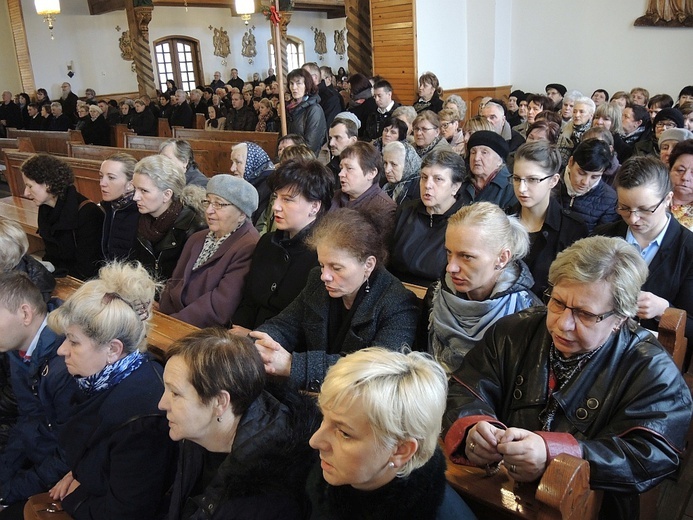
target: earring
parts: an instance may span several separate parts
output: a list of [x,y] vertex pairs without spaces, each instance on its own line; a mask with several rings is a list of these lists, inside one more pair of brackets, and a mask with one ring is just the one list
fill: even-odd
[[395,468],[395,463],[391,461],[388,463],[388,467],[392,469]]
[[221,416],[217,416],[217,418],[216,419],[218,423],[221,423],[222,421]]
[[366,282],[365,293],[369,293],[370,291],[369,277],[368,279],[367,277]]
[[495,267],[494,265],[494,270],[499,271],[501,268],[501,266],[497,265]]

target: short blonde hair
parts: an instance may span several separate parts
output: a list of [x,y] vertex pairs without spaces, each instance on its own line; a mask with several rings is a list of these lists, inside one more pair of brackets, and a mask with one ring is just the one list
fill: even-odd
[[22,258],[27,253],[29,246],[27,237],[22,227],[15,221],[3,218],[0,218],[0,271],[8,271],[13,269],[18,265]]
[[412,438],[418,442],[418,449],[411,459],[399,470],[398,476],[406,477],[414,470],[422,466],[433,456],[441,430],[442,416],[445,410],[447,391],[447,377],[443,368],[430,355],[419,352],[403,353],[372,347],[354,352],[341,359],[329,369],[318,398],[321,409],[333,409],[337,407],[349,407],[356,401],[360,402],[377,440],[383,448],[392,449],[399,443]]
[[123,343],[125,353],[146,350],[146,336],[152,305],[157,285],[140,263],[129,264],[115,262],[100,268],[99,277],[85,283],[56,310],[49,314],[48,321],[49,327],[62,335],[70,325],[76,325],[93,341],[98,345],[105,345],[116,338]]
[[516,217],[507,215],[498,205],[488,202],[479,202],[463,207],[451,216],[448,222],[448,228],[455,226],[474,226],[477,232],[484,235],[486,243],[492,251],[499,252],[506,248],[510,250],[513,260],[519,260],[525,257],[529,250],[529,236],[527,231]]

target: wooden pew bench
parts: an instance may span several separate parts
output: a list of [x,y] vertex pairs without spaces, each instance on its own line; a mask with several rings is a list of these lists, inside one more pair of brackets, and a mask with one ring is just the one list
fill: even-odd
[[[79,192],[91,200],[98,203],[101,199],[101,192],[99,184],[99,173],[101,161],[63,157],[62,159],[70,165],[73,170],[75,178],[75,186],[78,192]],[[33,155],[29,153],[5,151],[5,154],[7,167],[6,176],[12,195],[20,197],[23,196],[25,186],[22,177],[20,168],[22,163]]]
[[278,144],[279,134],[275,132],[257,132],[235,131],[210,131],[175,127],[173,130],[173,137],[189,140],[206,140],[223,141],[233,143],[238,143],[248,141],[256,143],[266,151],[272,161],[276,157]]
[[45,249],[43,241],[38,232],[38,225],[37,221],[38,215],[38,208],[31,200],[21,197],[10,196],[0,199],[0,217],[17,222],[22,228],[27,236],[29,244],[28,254],[41,254]]
[[[195,159],[200,169],[206,176],[211,177],[218,173],[229,173],[231,165],[231,143],[217,141],[188,139],[194,153]],[[157,137],[139,136],[135,134],[127,134],[124,136],[125,148],[129,149],[146,150],[158,152],[160,144],[169,138]]]
[[45,131],[19,130],[15,129],[8,129],[8,137],[13,138],[26,137],[32,142],[35,152],[44,152],[60,156],[67,156],[67,142],[73,142],[85,144],[80,130],[68,130],[67,132]]

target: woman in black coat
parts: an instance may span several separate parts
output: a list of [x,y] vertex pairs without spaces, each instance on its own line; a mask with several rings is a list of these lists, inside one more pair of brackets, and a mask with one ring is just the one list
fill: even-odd
[[524,144],[518,148],[515,156],[514,171],[512,178],[514,192],[519,204],[510,209],[508,213],[515,214],[529,233],[530,241],[530,251],[524,259],[534,279],[533,293],[541,298],[548,287],[548,269],[558,253],[576,241],[589,235],[587,225],[568,209],[561,208],[560,203],[551,196],[551,191],[560,181],[559,171],[561,164],[560,153],[557,148],[545,141],[537,141]]
[[314,83],[310,74],[303,69],[294,69],[286,76],[292,100],[287,106],[288,133],[302,135],[313,152],[317,156],[322,146],[327,140],[327,127],[324,113],[319,103],[318,88]]
[[148,136],[156,136],[158,132],[158,123],[157,119],[152,112],[141,99],[137,99],[134,103],[134,108],[135,112],[129,122],[129,126],[137,135]]
[[101,250],[102,229],[104,214],[98,206],[76,191],[73,172],[70,166],[59,158],[46,154],[37,154],[26,160],[21,167],[22,174],[25,186],[24,195],[38,205],[38,232],[44,242],[45,250],[43,260],[53,264],[56,276],[72,276],[85,280],[96,274],[102,257]]
[[60,445],[71,471],[50,490],[51,498],[62,501],[62,507],[76,520],[136,520],[156,518],[163,510],[163,498],[172,483],[176,445],[169,440],[166,417],[156,407],[163,391],[162,366],[141,352],[146,349],[146,323],[151,315],[155,284],[142,267],[123,264],[112,264],[101,270],[99,278],[85,283],[60,307],[49,315],[48,324],[53,330],[66,335],[67,339],[57,351],[64,358],[68,371],[74,376],[80,389],[75,400],[72,417],[64,427]]
[[110,127],[98,105],[89,105],[89,116],[81,130],[85,143],[94,145],[109,146],[110,144]]
[[658,329],[658,321],[665,309],[670,306],[685,310],[687,314],[686,333],[689,342],[693,341],[693,246],[693,233],[679,223],[669,212],[673,194],[669,173],[665,165],[655,157],[632,157],[623,164],[615,180],[618,202],[616,210],[621,215],[622,221],[598,227],[593,233],[599,235],[623,237],[637,248],[648,264],[649,274],[638,299],[638,317],[644,327],[654,330]]
[[307,473],[315,458],[307,441],[318,426],[317,411],[311,398],[288,394],[277,398],[265,390],[265,373],[259,353],[248,339],[235,336],[222,329],[207,328],[196,332],[176,342],[168,351],[164,377],[165,391],[159,405],[168,418],[171,440],[180,441],[180,454],[168,516],[169,520],[238,520],[251,518],[257,520],[297,520],[306,518],[307,502],[304,489]]
[[327,213],[315,227],[309,243],[316,249],[321,268],[314,268],[309,275],[305,288],[293,302],[280,313],[250,333],[262,355],[268,373],[287,378],[302,389],[318,392],[327,371],[342,355],[373,345],[398,350],[414,341],[418,308],[414,295],[402,286],[401,282],[380,265],[385,255],[381,236],[372,223],[356,210],[343,208]]
[[267,184],[275,196],[273,206],[274,220],[277,230],[263,235],[254,250],[250,271],[246,277],[242,300],[233,318],[233,333],[246,334],[280,312],[294,300],[305,286],[310,270],[318,265],[316,252],[307,246],[306,241],[317,218],[328,210],[334,190],[334,175],[317,160],[288,160],[270,174]]

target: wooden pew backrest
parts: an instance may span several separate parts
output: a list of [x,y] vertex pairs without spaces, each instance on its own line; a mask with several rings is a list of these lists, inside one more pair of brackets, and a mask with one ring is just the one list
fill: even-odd
[[77,130],[68,130],[67,132],[39,131],[8,129],[8,137],[12,138],[25,137],[30,139],[36,152],[45,152],[54,155],[67,156],[67,142],[75,142],[84,143],[81,132]]
[[175,137],[183,139],[225,141],[233,143],[238,143],[247,141],[254,142],[264,149],[268,154],[271,160],[275,159],[277,152],[277,142],[279,138],[279,134],[275,132],[256,132],[234,131],[209,131],[197,129],[187,129],[175,127],[173,131]]

